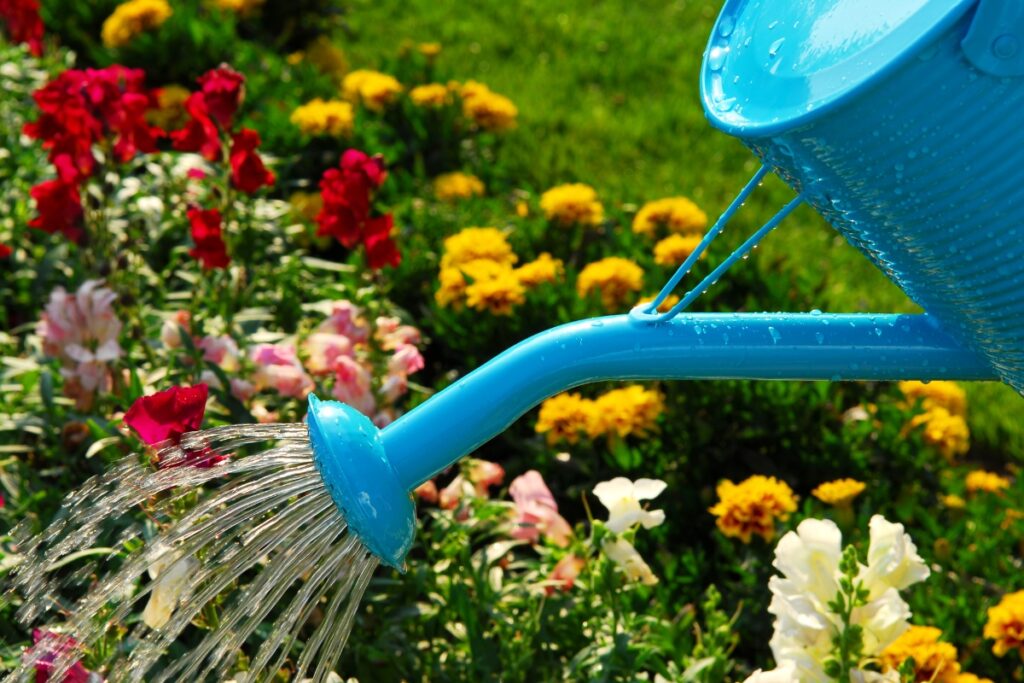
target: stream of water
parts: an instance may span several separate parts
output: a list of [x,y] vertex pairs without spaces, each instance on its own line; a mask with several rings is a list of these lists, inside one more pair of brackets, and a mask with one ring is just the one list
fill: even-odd
[[[49,680],[62,680],[67,669],[112,627],[127,629],[120,645],[103,658],[105,673],[111,681],[221,681],[233,673],[237,682],[267,679],[287,663],[296,681],[309,677],[319,683],[335,668],[350,631],[357,607],[378,563],[355,536],[347,533],[345,520],[331,499],[314,464],[305,424],[227,426],[184,435],[180,445],[159,449],[159,471],[132,455],[70,495],[54,522],[38,536],[15,532],[24,561],[14,570],[10,599],[20,601],[18,620],[66,632],[82,644],[59,651]],[[37,662],[54,655],[52,646],[27,650],[20,668],[3,680],[20,682],[31,675]],[[106,540],[111,522],[135,515],[142,508],[149,521],[132,524],[112,542]],[[232,457],[241,448],[270,441],[275,446],[252,455]],[[209,467],[194,467],[195,453],[226,458]],[[243,644],[249,659],[247,672],[236,673]],[[145,601],[141,621],[135,618]]]

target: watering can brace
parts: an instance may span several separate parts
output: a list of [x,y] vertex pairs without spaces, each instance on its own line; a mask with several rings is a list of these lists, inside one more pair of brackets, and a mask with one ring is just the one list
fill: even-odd
[[[400,570],[416,529],[411,490],[500,432],[543,399],[577,385],[604,380],[691,379],[889,380],[904,379],[1002,380],[1021,393],[1024,382],[1024,182],[1024,2],[1016,0],[727,0],[710,38],[701,75],[701,95],[710,123],[742,140],[764,164],[655,299],[630,313],[569,323],[529,338],[472,372],[382,430],[349,406],[310,397],[309,428],[316,464],[333,499],[369,550]],[[684,309],[803,202],[810,204],[926,311],[921,315],[792,313],[692,314]],[[776,173],[798,195],[665,314],[656,311],[767,173]]]

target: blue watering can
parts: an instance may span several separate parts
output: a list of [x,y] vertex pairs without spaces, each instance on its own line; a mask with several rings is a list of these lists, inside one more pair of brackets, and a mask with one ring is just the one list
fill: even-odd
[[[1001,380],[1024,391],[1024,239],[1024,113],[1024,1],[1006,0],[726,0],[705,54],[701,83],[704,108],[713,125],[742,139],[764,164],[654,301],[629,313],[566,324],[522,341],[380,431],[350,406],[310,397],[309,434],[324,483],[363,543],[384,562],[401,570],[416,527],[410,490],[502,431],[545,397],[584,383],[606,380],[726,378],[813,380]],[[802,202],[808,202],[927,312],[920,315],[823,314],[819,313],[691,314],[683,310]],[[778,174],[798,195],[667,313],[656,311],[768,171]]]

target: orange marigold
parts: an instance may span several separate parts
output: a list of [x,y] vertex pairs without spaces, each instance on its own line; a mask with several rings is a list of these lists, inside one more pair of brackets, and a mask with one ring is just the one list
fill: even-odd
[[942,683],[956,683],[960,670],[960,666],[957,660],[957,648],[951,644],[939,641],[943,631],[937,628],[928,626],[911,626],[908,630],[882,651],[881,663],[888,669],[898,670],[906,659],[913,659],[915,675],[912,681],[919,682]]
[[788,484],[773,477],[754,475],[739,484],[724,479],[717,487],[718,503],[709,510],[717,518],[716,524],[725,536],[740,538],[742,542],[749,543],[754,533],[769,541],[774,537],[776,520],[785,521],[797,508],[797,498]]

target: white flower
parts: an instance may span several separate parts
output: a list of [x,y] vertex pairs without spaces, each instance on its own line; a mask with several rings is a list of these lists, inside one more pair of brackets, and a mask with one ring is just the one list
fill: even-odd
[[781,667],[769,671],[757,670],[743,682],[745,683],[794,683],[799,680],[796,676],[796,670],[791,666],[779,666]]
[[[182,558],[169,549],[165,549],[150,566],[148,572],[154,583],[149,600],[142,614],[143,622],[152,629],[159,629],[168,622],[182,595],[188,590],[190,580],[199,566],[199,562],[192,556]],[[157,546],[154,551],[160,550],[164,546]]]
[[639,581],[645,585],[653,585],[659,582],[649,567],[633,546],[623,538],[607,539],[602,542],[602,550],[632,581]]
[[852,621],[862,626],[865,651],[877,653],[883,650],[907,630],[911,613],[908,605],[900,596],[896,588],[889,588],[877,598],[854,610],[851,616]]
[[656,498],[668,485],[663,481],[654,479],[640,478],[635,483],[624,477],[617,477],[609,481],[598,483],[592,492],[609,511],[608,529],[619,534],[639,522],[645,528],[651,528],[664,523],[665,515],[662,510],[646,511],[640,506],[640,500]]
[[870,542],[868,554],[868,566],[858,577],[871,592],[870,599],[874,599],[890,587],[900,590],[926,579],[930,574],[929,568],[925,565],[909,535],[905,533],[902,524],[889,522],[880,515],[874,515],[870,521]]
[[901,679],[898,670],[890,669],[884,673],[856,670],[850,672],[850,683],[900,683]]
[[797,591],[813,596],[822,607],[835,597],[838,590],[839,564],[842,552],[842,535],[835,523],[830,520],[807,519],[800,523],[795,532],[789,532],[782,537],[777,545],[773,564],[794,586]]

